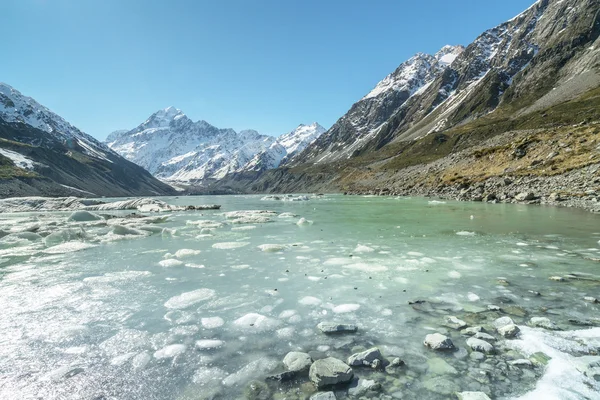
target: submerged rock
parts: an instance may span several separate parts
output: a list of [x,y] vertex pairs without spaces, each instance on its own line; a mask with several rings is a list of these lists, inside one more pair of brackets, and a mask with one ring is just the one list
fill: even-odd
[[311,357],[308,353],[298,352],[290,352],[283,358],[283,363],[289,371],[300,373],[306,373],[308,372],[313,361]]
[[458,400],[491,400],[489,396],[482,392],[460,392],[456,393]]
[[483,340],[472,337],[467,340],[466,343],[472,350],[489,354],[493,352],[494,352],[494,346],[489,343]]
[[332,357],[327,358],[315,361],[311,366],[309,372],[309,378],[319,389],[325,387],[350,382],[354,375],[351,367],[340,360]]
[[530,325],[536,327],[542,328],[550,330],[560,330],[560,329],[556,324],[546,317],[532,317],[529,322]]
[[365,351],[351,355],[347,361],[348,365],[353,366],[373,366],[373,363],[377,360],[382,360],[382,354],[378,348],[374,347]]
[[361,379],[356,380],[358,381],[353,382],[348,390],[348,394],[352,397],[360,397],[370,392],[377,392],[381,390],[381,384],[373,380]]
[[358,326],[351,324],[340,324],[328,322],[322,322],[317,325],[317,327],[320,331],[326,334],[341,333],[352,333],[358,330]]
[[445,316],[445,321],[444,325],[453,329],[459,330],[464,328],[468,325],[465,321],[461,320],[454,316],[447,316],[446,318]]
[[310,400],[336,400],[336,396],[335,396],[334,392],[320,392],[315,394],[310,397]]
[[451,350],[455,348],[455,347],[451,339],[446,336],[439,333],[433,333],[435,334],[430,334],[426,336],[424,341],[424,345],[434,350]]
[[453,381],[441,376],[437,376],[427,380],[423,382],[423,386],[428,390],[432,392],[444,395],[449,396],[459,391],[460,387]]

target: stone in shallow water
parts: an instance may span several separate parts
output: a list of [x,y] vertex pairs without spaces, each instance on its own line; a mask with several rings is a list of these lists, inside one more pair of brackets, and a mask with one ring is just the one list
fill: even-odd
[[440,394],[449,396],[460,390],[460,387],[454,382],[441,376],[437,376],[439,377],[434,377],[425,381],[423,385],[426,389],[432,392]]
[[335,396],[334,392],[320,392],[315,394],[310,397],[310,400],[336,400],[336,396]]
[[533,365],[531,361],[527,359],[516,359],[518,360],[513,360],[508,362],[509,364],[513,366],[524,367],[530,367]]
[[467,325],[466,321],[461,320],[454,316],[446,316],[444,325],[453,329],[457,329],[457,330],[465,328]]
[[514,338],[520,331],[520,329],[514,324],[510,324],[501,327],[497,329],[498,333],[502,335],[503,337],[508,338]]
[[424,341],[424,345],[434,350],[450,350],[455,348],[453,343],[451,339],[446,336],[439,333],[433,333],[435,334],[430,334],[426,336]]
[[339,324],[328,322],[322,322],[317,325],[317,327],[320,331],[327,334],[338,333],[349,333],[356,332],[358,328],[356,325],[350,324]]
[[381,390],[381,384],[373,380],[361,379],[356,380],[352,383],[348,390],[348,394],[352,397],[360,397],[366,395],[370,392],[377,392]]
[[475,338],[487,341],[496,341],[496,338],[493,336],[489,334],[483,332],[479,332],[474,335]]
[[513,324],[514,326],[514,321],[509,317],[507,316],[496,319],[493,323],[494,327],[497,329],[498,329],[505,326]]
[[284,357],[283,362],[288,370],[300,373],[307,372],[312,364],[312,359],[309,354],[301,352],[290,352]]
[[489,396],[482,392],[460,392],[456,393],[458,400],[491,400]]
[[542,328],[550,330],[560,330],[560,328],[553,322],[549,319],[545,317],[532,317],[529,322],[531,326]]
[[455,375],[459,372],[452,366],[442,359],[436,357],[427,360],[428,368],[428,373],[435,375]]
[[494,346],[489,343],[483,340],[472,337],[467,340],[466,343],[472,350],[482,352],[488,354],[494,352]]
[[327,386],[340,384],[350,382],[352,379],[354,374],[351,368],[341,360],[330,357],[324,359],[318,360],[311,365],[309,373],[309,378],[319,389]]
[[475,335],[480,332],[482,332],[483,328],[480,326],[474,326],[476,327],[471,327],[461,330],[461,334],[471,336]]
[[378,348],[374,347],[365,351],[351,355],[347,361],[348,365],[353,366],[371,366],[375,360],[380,360],[383,358],[381,353]]

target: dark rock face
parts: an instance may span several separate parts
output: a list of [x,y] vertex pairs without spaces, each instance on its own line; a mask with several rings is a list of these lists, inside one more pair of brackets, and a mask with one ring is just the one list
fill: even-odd
[[[448,65],[439,62],[442,57],[419,54],[399,66],[397,70],[382,81],[373,91],[358,102],[311,146],[295,159],[293,165],[312,163],[325,164],[377,150],[391,141],[421,137],[433,132],[440,132],[484,115],[502,105],[518,109],[530,107],[543,97],[546,106],[560,102],[571,96],[600,83],[600,76],[587,70],[598,65],[598,57],[591,54],[591,46],[600,33],[599,13],[600,6],[596,0],[541,0],[515,18],[486,31],[462,51],[454,50],[457,57]],[[571,79],[585,72],[587,84]],[[557,96],[550,93],[555,88],[562,89],[564,96]],[[407,78],[409,68],[412,74]]]
[[[159,181],[142,168],[111,152],[105,152],[106,159],[92,157],[84,152],[80,145],[73,141],[61,141],[45,132],[22,123],[8,123],[0,119],[0,139],[5,139],[0,145],[4,149],[14,151],[36,162],[34,169],[25,176],[16,169],[0,183],[0,197],[29,196],[33,195],[48,196],[76,196],[80,197],[169,195],[175,193],[171,187]],[[6,162],[10,167],[10,159]]]

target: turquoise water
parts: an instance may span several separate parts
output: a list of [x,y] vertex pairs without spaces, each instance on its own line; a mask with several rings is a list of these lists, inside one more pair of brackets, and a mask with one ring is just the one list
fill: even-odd
[[[259,196],[225,196],[162,198],[170,204],[222,204],[221,211],[161,213],[167,220],[128,218],[86,222],[67,222],[70,213],[29,213],[0,215],[0,228],[8,234],[0,242],[0,302],[2,309],[0,347],[0,397],[10,399],[233,399],[249,397],[247,385],[282,370],[280,362],[289,350],[312,351],[313,358],[330,355],[344,360],[356,350],[377,345],[387,358],[399,357],[406,361],[406,368],[385,372],[356,370],[357,377],[381,381],[383,389],[367,398],[448,399],[448,390],[481,390],[496,398],[518,398],[536,390],[549,390],[560,398],[598,398],[594,381],[579,375],[572,379],[574,388],[557,381],[549,385],[543,377],[553,365],[523,370],[503,367],[515,357],[527,358],[536,342],[556,343],[559,334],[524,328],[522,338],[513,342],[499,338],[497,355],[473,361],[460,333],[443,326],[445,316],[454,315],[472,324],[485,324],[501,314],[487,312],[489,304],[518,310],[510,314],[521,327],[533,316],[548,316],[566,332],[587,329],[586,339],[572,333],[573,344],[561,345],[555,359],[582,356],[581,343],[586,340],[588,354],[600,349],[598,328],[583,327],[579,322],[598,319],[600,307],[583,299],[587,296],[600,297],[596,276],[600,276],[600,216],[579,210],[517,205],[441,202],[420,198],[367,197],[330,195],[303,201],[261,201]],[[270,385],[268,398],[304,399],[314,390],[301,380],[284,385]],[[460,351],[438,355],[422,345],[424,337],[435,330],[450,335]],[[327,337],[314,327],[323,320],[358,324],[360,330],[354,335]],[[230,217],[223,213],[244,210],[269,210],[273,213],[245,213]],[[72,229],[61,240],[45,239],[49,234]],[[488,364],[494,369],[485,380],[477,376]],[[548,277],[578,274],[560,283]],[[99,212],[123,218],[128,212]],[[418,299],[428,301],[419,307],[407,304]],[[115,225],[129,227],[126,236]],[[342,387],[337,398],[347,396]],[[561,371],[568,378],[574,371]]]

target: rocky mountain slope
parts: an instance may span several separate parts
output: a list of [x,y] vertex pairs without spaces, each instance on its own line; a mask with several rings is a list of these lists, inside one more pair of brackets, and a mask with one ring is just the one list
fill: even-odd
[[199,184],[207,180],[218,180],[231,173],[247,171],[260,171],[278,167],[282,160],[292,158],[322,134],[326,130],[317,123],[307,126],[301,125],[293,131],[278,138],[260,134],[252,129],[237,132],[232,129],[219,129],[204,121],[194,122],[178,109],[170,107],[153,114],[142,124],[130,131],[117,131],[107,137],[106,145],[129,160],[145,168],[158,178],[174,182]]
[[[527,201],[546,201],[560,192],[563,198],[581,199],[582,194],[590,193],[589,202],[600,192],[600,171],[595,166],[598,162],[599,140],[596,135],[600,112],[600,0],[540,0],[514,18],[484,32],[466,48],[454,47],[446,64],[429,63],[432,72],[412,74],[428,78],[411,80],[416,84],[404,85],[402,77],[422,54],[407,61],[356,104],[325,133],[303,152],[281,168],[253,177],[236,175],[221,183],[234,189],[266,192],[331,191],[441,195],[457,198],[496,201],[517,201],[517,192],[530,184],[536,190]],[[519,184],[489,198],[486,183],[501,177]],[[430,60],[444,57],[430,56]],[[582,143],[576,145],[574,137]]]
[[47,195],[51,196],[70,195],[87,197],[96,196],[160,195],[173,193],[173,189],[154,178],[142,168],[124,159],[105,145],[81,131],[50,110],[6,84],[0,82],[0,196]]

